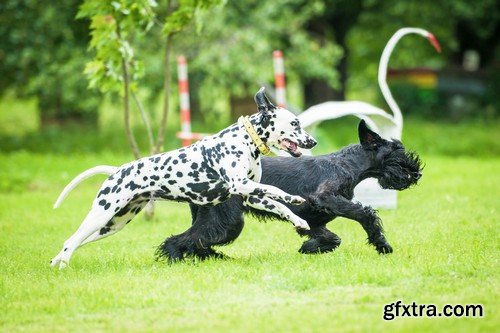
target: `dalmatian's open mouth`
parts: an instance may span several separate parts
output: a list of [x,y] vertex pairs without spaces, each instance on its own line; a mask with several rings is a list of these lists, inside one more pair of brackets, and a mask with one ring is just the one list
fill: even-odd
[[302,155],[302,154],[298,149],[298,144],[290,140],[285,138],[280,142],[280,146],[294,157],[298,157]]

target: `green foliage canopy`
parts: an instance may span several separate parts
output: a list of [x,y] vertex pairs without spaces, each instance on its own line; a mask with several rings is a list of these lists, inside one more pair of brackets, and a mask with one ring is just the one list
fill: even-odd
[[[167,1],[167,7],[162,7],[154,0],[116,0],[111,2],[95,0],[86,0],[81,7],[77,17],[91,19],[91,32],[90,50],[95,51],[94,59],[86,64],[85,72],[89,79],[90,88],[96,88],[105,93],[110,92],[118,92],[123,93],[123,85],[122,60],[128,63],[132,91],[137,90],[138,81],[144,76],[144,60],[137,56],[136,50],[143,44],[161,45],[162,38],[152,30],[156,26],[162,25],[162,32],[164,36],[169,36],[182,30],[194,18],[196,13],[200,10],[209,8],[220,1],[215,0],[191,0]],[[156,47],[152,52],[158,57],[161,48]]]
[[[90,26],[91,32],[90,49],[95,51],[94,59],[87,63],[85,73],[89,79],[89,87],[99,89],[102,93],[113,92],[123,93],[123,86],[122,59],[129,64],[132,82],[136,82],[143,74],[143,63],[135,58],[131,42],[132,38],[144,38],[145,33],[153,26],[155,16],[154,9],[157,5],[154,0],[119,0],[110,2],[106,1],[95,1],[89,0],[84,2],[80,9],[77,18],[88,18],[91,22]],[[135,85],[131,88],[136,89]]]
[[99,100],[97,94],[87,91],[85,80],[82,80],[81,72],[87,59],[85,52],[88,40],[88,30],[86,21],[75,21],[76,12],[80,1],[76,0],[69,0],[62,2],[45,2],[33,0],[5,0],[0,2],[0,71],[0,94],[7,89],[14,89],[20,97],[37,97],[39,109],[43,111],[42,118],[63,118],[76,115],[94,117]]
[[334,87],[338,82],[338,76],[334,67],[343,53],[333,40],[325,41],[316,38],[307,32],[307,24],[316,15],[325,10],[325,4],[321,1],[286,0],[266,1],[248,0],[250,1],[230,1],[222,8],[216,8],[200,17],[203,24],[201,36],[195,33],[194,28],[183,33],[182,39],[177,40],[178,49],[187,54],[191,60],[190,68],[199,75],[203,86],[212,89],[223,89],[238,97],[254,93],[256,85],[266,82],[273,82],[272,55],[273,50],[280,49],[284,51],[288,79],[297,80],[312,77],[322,77]]

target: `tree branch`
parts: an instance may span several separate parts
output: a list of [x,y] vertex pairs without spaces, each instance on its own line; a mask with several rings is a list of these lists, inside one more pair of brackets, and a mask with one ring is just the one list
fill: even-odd
[[147,113],[146,113],[142,104],[135,93],[131,92],[132,97],[134,100],[138,109],[139,109],[141,116],[142,119],[145,125],[149,141],[150,149],[152,154],[154,154],[155,146],[155,144],[153,136],[153,131]]
[[[123,99],[124,115],[125,131],[133,154],[136,160],[141,157],[139,149],[133,133],[131,129],[130,120],[130,106],[129,95],[130,91],[129,72],[128,62],[124,55],[121,53],[122,74],[124,85],[124,94]],[[117,34],[119,39],[122,40],[120,29],[117,23]]]
[[164,102],[163,107],[162,118],[159,127],[156,146],[155,147],[154,153],[158,153],[163,149],[163,145],[165,132],[168,113],[169,107],[169,99],[171,79],[170,63],[170,59],[172,40],[172,35],[170,34],[166,37],[166,41],[164,55]]
[[[163,61],[164,65],[164,88],[163,86],[164,99],[161,122],[160,120],[156,144],[153,150],[153,153],[159,153],[163,148],[164,137],[165,133],[168,113],[169,107],[169,100],[171,79],[170,62],[170,58],[172,43],[173,33],[168,33],[165,40],[164,57]],[[167,12],[166,10],[167,17],[172,14],[174,5],[171,0],[167,0]]]

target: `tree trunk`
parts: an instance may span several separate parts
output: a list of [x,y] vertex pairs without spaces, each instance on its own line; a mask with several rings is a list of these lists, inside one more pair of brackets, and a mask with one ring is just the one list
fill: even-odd
[[320,39],[320,42],[324,41],[332,35],[335,37],[335,41],[342,49],[344,53],[336,67],[339,74],[339,87],[336,89],[332,88],[326,81],[318,79],[309,81],[304,84],[304,89],[305,103],[307,107],[330,100],[339,101],[345,101],[349,50],[347,44],[347,36],[352,27],[356,24],[358,18],[363,8],[363,0],[340,0],[328,7],[321,17],[314,18],[308,25],[308,30],[312,36]]
[[128,141],[135,159],[139,159],[141,156],[136,140],[131,127],[130,120],[130,97],[129,99],[130,94],[129,79],[130,79],[129,74],[129,70],[128,63],[126,59],[122,58],[122,75],[124,83],[123,89],[124,89],[123,101],[125,130]]
[[[167,35],[165,40],[163,66],[164,76],[163,89],[164,97],[162,115],[158,130],[157,141],[151,148],[152,154],[156,154],[163,150],[163,145],[167,122],[168,110],[169,112],[171,78],[170,67],[170,60],[172,48],[172,42],[173,34]],[[152,198],[146,205],[144,215],[146,220],[153,221],[155,210],[155,202]],[[167,15],[170,15],[172,11],[172,2],[168,0],[167,7]]]
[[328,101],[345,101],[347,78],[347,67],[348,51],[346,46],[339,44],[344,49],[344,53],[336,67],[337,71],[339,74],[339,88],[337,89],[332,88],[327,81],[319,79],[315,79],[305,82],[304,86],[305,106],[307,108],[314,105]]
[[305,99],[304,100],[306,109],[314,105],[328,101],[338,101],[344,99],[344,90],[339,90],[333,89],[325,80],[317,79],[313,79],[305,83],[303,88],[304,94]]
[[475,50],[480,56],[479,62],[480,68],[484,68],[492,64],[495,60],[495,53],[497,50],[496,46],[500,39],[500,23],[496,24],[494,31],[490,36],[486,37],[481,36],[475,28],[473,22],[462,19],[457,22],[455,29],[455,36],[458,42],[459,46],[453,57],[453,61],[458,67],[462,67],[465,52],[469,50]]
[[163,88],[164,98],[162,114],[157,137],[157,141],[155,145],[152,149],[153,154],[158,153],[163,150],[164,135],[165,135],[169,106],[170,98],[170,87],[171,83],[170,64],[170,60],[172,45],[172,35],[168,35],[166,38],[164,52],[164,84]]
[[254,114],[257,110],[256,105],[252,96],[239,97],[231,96],[230,100],[231,112],[231,121],[234,122],[241,116]]
[[190,109],[191,122],[198,122],[205,123],[207,122],[206,115],[201,112],[201,104],[200,95],[201,83],[203,80],[202,75],[193,71],[188,74],[189,84]]

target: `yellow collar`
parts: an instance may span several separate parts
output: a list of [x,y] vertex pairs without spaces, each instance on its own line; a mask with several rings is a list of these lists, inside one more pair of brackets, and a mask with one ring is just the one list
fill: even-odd
[[258,135],[249,120],[249,116],[242,116],[237,120],[241,123],[242,123],[250,137],[254,143],[257,147],[260,153],[264,155],[269,155],[271,152],[270,148],[266,145],[266,144]]

